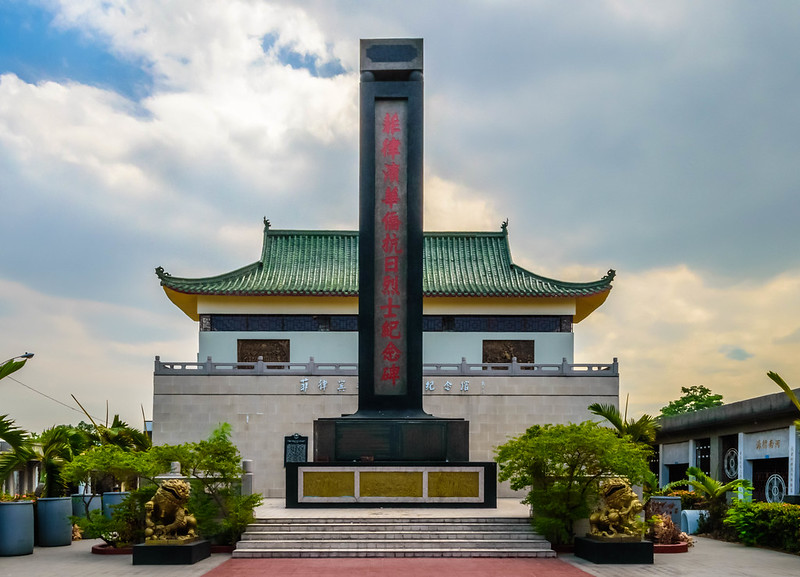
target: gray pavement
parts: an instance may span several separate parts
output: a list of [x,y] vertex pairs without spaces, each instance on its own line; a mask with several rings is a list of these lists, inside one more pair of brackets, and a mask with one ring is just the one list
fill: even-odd
[[800,556],[718,541],[712,539],[695,537],[695,547],[690,548],[688,553],[654,555],[654,565],[597,565],[571,555],[559,555],[558,558],[596,577],[677,577],[681,576],[702,577],[800,577]]
[[142,565],[132,566],[132,555],[98,555],[90,553],[92,545],[101,544],[102,540],[74,541],[70,546],[54,547],[35,547],[33,554],[13,557],[0,557],[0,577],[126,577],[130,576],[171,577],[198,577],[210,571],[230,558],[230,554],[214,554],[209,558],[192,565],[176,565],[164,566]]

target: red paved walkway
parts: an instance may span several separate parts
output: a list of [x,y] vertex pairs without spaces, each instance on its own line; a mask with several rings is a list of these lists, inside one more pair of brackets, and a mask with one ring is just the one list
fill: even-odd
[[450,558],[379,558],[375,559],[231,559],[205,574],[204,577],[249,577],[264,576],[287,577],[364,577],[368,576],[393,577],[477,577],[491,576],[516,577],[592,577],[587,573],[559,559],[518,559],[486,558],[472,559]]

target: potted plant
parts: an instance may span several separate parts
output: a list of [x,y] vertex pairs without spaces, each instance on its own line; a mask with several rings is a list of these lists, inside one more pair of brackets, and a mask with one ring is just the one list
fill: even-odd
[[647,520],[648,528],[646,534],[646,538],[654,543],[654,553],[671,553],[684,552],[688,551],[688,547],[693,546],[693,539],[686,533],[679,530],[673,522],[669,515],[664,515],[654,514]]
[[23,495],[12,496],[0,493],[0,556],[13,556],[24,555],[33,553],[34,547],[34,513],[33,498]]
[[59,546],[72,544],[72,525],[69,518],[71,513],[71,500],[66,496],[66,484],[62,475],[63,465],[72,458],[72,446],[70,441],[74,431],[71,427],[57,426],[46,430],[39,437],[34,437],[18,429],[16,431],[18,438],[12,446],[12,451],[4,454],[0,460],[0,477],[4,478],[17,467],[23,466],[30,461],[38,461],[40,465],[40,476],[41,494],[35,503],[36,534],[37,542],[40,546]]

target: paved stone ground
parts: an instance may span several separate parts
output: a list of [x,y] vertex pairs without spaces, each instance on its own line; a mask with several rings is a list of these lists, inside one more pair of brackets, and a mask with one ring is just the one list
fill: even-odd
[[162,566],[142,565],[132,566],[132,555],[96,555],[91,553],[92,545],[102,543],[101,540],[74,541],[70,546],[56,547],[35,547],[33,555],[6,557],[0,557],[0,577],[132,577],[137,576],[162,577],[200,577],[224,562],[230,560],[230,554],[214,554],[209,558],[193,565],[180,565]]
[[[596,565],[570,555],[561,555],[557,559],[232,559],[226,554],[216,554],[192,566],[132,566],[131,555],[105,556],[90,554],[91,546],[100,541],[78,541],[67,547],[36,548],[34,554],[17,557],[0,557],[0,577],[201,577],[255,577],[265,575],[280,577],[364,577],[378,575],[382,577],[474,577],[486,575],[509,577],[679,577],[800,577],[800,556],[698,538],[697,545],[684,554],[656,554],[654,565]],[[527,516],[527,510],[515,500],[501,499],[494,510],[456,509],[328,509],[286,510],[280,500],[267,500],[257,511],[258,517],[317,516],[360,516],[383,517],[418,516]]]
[[698,538],[697,545],[685,554],[657,554],[653,565],[596,565],[570,555],[562,555],[557,559],[266,559],[257,560],[232,559],[227,554],[217,554],[192,566],[132,566],[130,555],[116,556],[91,555],[90,547],[99,541],[74,542],[70,547],[36,548],[33,555],[0,558],[0,577],[131,577],[138,576],[161,577],[259,577],[265,575],[285,577],[362,577],[378,575],[382,577],[475,577],[487,575],[509,577],[655,577],[798,577],[800,573],[800,556]]
[[674,577],[681,576],[704,577],[800,577],[800,556],[703,538],[695,538],[696,544],[685,554],[658,554],[654,556],[654,564],[649,566],[639,565],[597,565],[571,555],[559,555],[559,559],[596,577]]

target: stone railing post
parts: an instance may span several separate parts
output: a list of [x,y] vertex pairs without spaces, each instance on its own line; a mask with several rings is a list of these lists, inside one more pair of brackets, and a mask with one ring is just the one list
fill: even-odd
[[242,495],[251,495],[253,492],[253,460],[246,459],[242,461],[243,476],[242,474],[241,491]]

